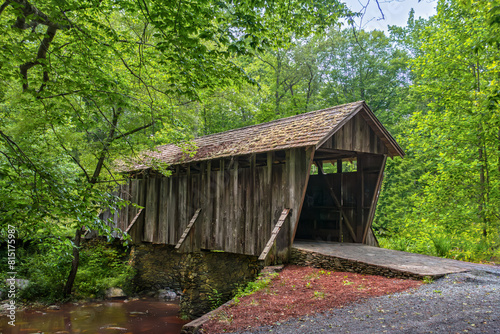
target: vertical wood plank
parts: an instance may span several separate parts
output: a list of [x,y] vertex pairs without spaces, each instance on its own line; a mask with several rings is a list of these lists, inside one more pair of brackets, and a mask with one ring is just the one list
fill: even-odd
[[179,175],[179,188],[178,195],[179,199],[178,206],[178,224],[175,231],[175,240],[179,240],[182,234],[189,222],[188,221],[189,218],[187,214],[187,179],[188,181],[187,175]]
[[[136,179],[130,179],[129,181],[130,185],[130,189],[131,197],[130,201],[133,203],[137,204],[138,200],[138,183]],[[133,219],[136,215],[139,209],[131,205],[129,205],[129,216]],[[135,228],[134,228],[129,231],[129,235],[131,236],[133,242],[135,241],[133,233],[135,232]]]
[[176,239],[176,235],[175,231],[177,227],[178,216],[177,213],[178,210],[177,205],[178,196],[179,176],[179,168],[180,167],[176,166],[176,173],[171,176],[170,177],[169,191],[168,208],[168,245],[175,245],[177,240]]
[[224,187],[224,162],[222,158],[219,164],[220,168],[216,173],[216,197],[214,200],[216,204],[215,209],[215,249],[222,250],[224,246],[224,242],[223,217],[223,207],[224,199],[223,201]]
[[239,249],[238,241],[239,235],[239,209],[239,201],[238,174],[238,162],[236,159],[233,164],[232,169],[229,171],[230,175],[230,189],[231,195],[227,196],[229,200],[229,207],[227,208],[230,213],[229,219],[231,222],[232,227],[229,231],[231,235],[229,239],[229,248],[231,252],[238,253]]
[[232,167],[232,162],[225,162],[225,167],[223,171],[224,184],[223,199],[223,221],[222,219],[224,229],[223,234],[224,234],[223,249],[229,252],[234,252],[234,242],[232,239],[234,235],[234,230],[236,227],[234,220],[232,218],[232,213],[234,209],[234,206],[232,194],[232,179],[230,171]]
[[[145,212],[143,212],[138,218],[134,226],[135,232],[135,237],[138,243],[142,242],[144,235],[144,230]],[[146,193],[146,185],[147,179],[142,178],[144,179],[138,179],[138,202],[137,204],[144,208],[145,211]]]
[[207,238],[208,249],[216,249],[216,227],[217,213],[216,209],[217,205],[217,171],[212,170],[211,163],[209,160],[208,164],[210,169],[209,178],[209,183],[210,205],[209,209],[210,211],[210,218],[209,223],[207,227]]
[[145,212],[144,231],[143,241],[148,242],[153,242],[154,236],[156,232],[157,208],[158,203],[157,200],[157,193],[156,184],[157,178],[152,178],[147,179],[146,202]]
[[356,185],[357,183],[356,190],[356,217],[355,222],[356,226],[354,227],[356,232],[356,242],[360,243],[362,242],[364,226],[363,208],[364,206],[364,154],[357,154],[357,162]]
[[160,190],[159,201],[158,224],[158,238],[157,242],[163,244],[168,244],[168,204],[169,188],[169,184],[170,178],[166,177],[162,177],[160,180]]
[[[271,196],[272,210],[272,217],[273,221],[278,221],[282,209],[285,208],[286,204],[283,199],[283,193],[282,180],[284,172],[284,165],[274,165],[272,172],[272,192]],[[282,246],[284,238],[279,236],[285,231],[282,231],[277,238],[276,244]],[[276,258],[277,255],[276,250],[279,247],[274,247],[274,252],[270,255]]]
[[255,227],[254,206],[253,195],[255,187],[255,177],[256,157],[254,153],[250,157],[250,169],[245,169],[247,172],[246,179],[246,220],[245,224],[246,228],[245,233],[245,244],[246,254],[255,255]]

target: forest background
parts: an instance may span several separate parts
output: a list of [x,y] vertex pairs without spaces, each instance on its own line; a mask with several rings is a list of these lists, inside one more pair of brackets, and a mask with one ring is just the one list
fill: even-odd
[[[18,276],[32,280],[23,296],[52,299],[70,295],[73,291],[82,296],[99,294],[108,286],[125,284],[132,273],[116,250],[100,245],[90,251],[79,243],[87,227],[110,236],[111,230],[97,217],[102,208],[125,205],[111,193],[123,177],[112,168],[115,160],[161,144],[186,141],[204,135],[364,99],[406,152],[406,158],[389,160],[373,227],[382,247],[478,262],[500,260],[500,2],[496,0],[439,0],[436,14],[428,19],[416,19],[410,12],[407,27],[390,26],[387,32],[361,30],[354,25],[357,16],[339,1],[240,1],[58,0],[43,1],[7,0],[0,6],[0,231],[3,242],[1,258],[6,260],[8,240],[15,239]],[[2,275],[7,272],[7,261],[1,261]]]

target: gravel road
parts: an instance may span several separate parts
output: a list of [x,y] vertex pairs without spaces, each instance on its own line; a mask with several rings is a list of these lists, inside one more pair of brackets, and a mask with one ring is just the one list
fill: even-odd
[[469,272],[448,275],[429,284],[424,284],[418,288],[401,293],[368,299],[361,302],[338,309],[332,310],[324,314],[317,314],[287,321],[273,326],[261,327],[245,333],[281,333],[285,334],[340,333],[361,333],[365,334],[380,333],[500,333],[500,266],[486,271],[476,270]]

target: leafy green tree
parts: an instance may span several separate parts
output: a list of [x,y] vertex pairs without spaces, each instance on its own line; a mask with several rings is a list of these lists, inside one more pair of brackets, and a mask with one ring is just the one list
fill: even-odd
[[63,293],[70,295],[78,267],[80,238],[85,229],[110,230],[97,217],[100,209],[115,205],[116,200],[108,194],[121,177],[115,173],[113,161],[126,155],[133,155],[144,148],[181,138],[192,130],[192,116],[183,114],[182,103],[199,99],[200,92],[227,86],[248,78],[234,60],[235,56],[248,55],[289,42],[293,36],[298,38],[323,31],[347,11],[338,1],[288,1],[285,7],[282,2],[250,1],[219,1],[103,0],[67,1],[5,0],[0,6],[0,149],[0,192],[3,233],[8,224],[15,224],[22,238],[35,238],[42,232],[54,236],[62,231],[73,230],[73,264]]
[[[412,63],[414,82],[412,89],[413,98],[424,100],[426,108],[415,112],[408,121],[404,134],[408,157],[397,166],[399,181],[393,180],[392,186],[401,189],[401,182],[411,183],[414,188],[403,201],[398,201],[400,218],[395,221],[401,225],[398,232],[412,242],[415,251],[426,252],[429,245],[434,245],[435,251],[441,255],[480,259],[498,248],[500,221],[500,150],[500,139],[499,134],[500,116],[498,106],[491,103],[492,92],[498,91],[498,61],[500,55],[497,47],[483,43],[491,37],[487,19],[488,13],[493,3],[473,1],[466,5],[459,1],[439,1],[438,12],[430,24],[417,35],[420,40],[419,55]],[[444,239],[450,244],[446,252],[441,252]],[[379,217],[380,221],[388,218]]]
[[401,115],[395,107],[399,104],[400,99],[407,94],[410,79],[407,64],[409,57],[406,51],[396,45],[383,32],[375,30],[368,32],[362,30],[354,32],[350,29],[346,29],[339,31],[332,31],[325,42],[327,44],[326,51],[328,53],[322,63],[324,67],[322,81],[325,86],[322,90],[321,94],[326,105],[336,105],[364,99],[381,120],[384,125],[391,127],[399,121]]

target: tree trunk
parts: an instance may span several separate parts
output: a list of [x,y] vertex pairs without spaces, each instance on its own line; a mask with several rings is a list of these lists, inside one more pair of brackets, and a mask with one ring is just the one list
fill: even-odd
[[67,280],[63,292],[65,298],[70,295],[72,291],[78,268],[79,262],[79,249],[81,241],[81,237],[84,231],[84,227],[76,229],[73,250],[73,259],[70,273]]
[[[118,108],[117,113],[113,107],[113,117],[110,131],[101,151],[97,164],[92,177],[89,182],[90,188],[94,186],[98,181],[99,176],[104,165],[105,158],[108,153],[108,149],[115,138],[115,133],[119,117],[123,112],[122,108]],[[84,226],[76,229],[74,242],[73,253],[73,259],[70,273],[63,291],[65,298],[71,294],[74,283],[78,269],[79,261],[79,248],[81,240],[81,237],[85,230]]]

